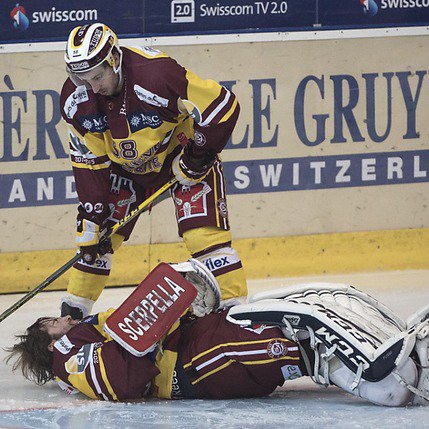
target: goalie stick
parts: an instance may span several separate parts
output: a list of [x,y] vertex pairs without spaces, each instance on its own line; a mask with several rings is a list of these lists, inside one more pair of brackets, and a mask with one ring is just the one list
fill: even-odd
[[[116,233],[119,229],[123,227],[140,214],[157,198],[172,186],[177,180],[176,178],[172,178],[148,198],[140,204],[125,217],[111,227],[103,231],[102,235],[98,243],[102,243],[106,241]],[[1,322],[36,295],[43,290],[71,268],[81,257],[80,251],[75,256],[66,263],[39,285],[20,299],[0,315],[0,322]]]

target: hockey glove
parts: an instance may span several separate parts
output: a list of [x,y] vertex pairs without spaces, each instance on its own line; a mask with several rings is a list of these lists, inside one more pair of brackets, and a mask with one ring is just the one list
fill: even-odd
[[209,172],[217,158],[217,154],[211,151],[207,152],[200,157],[195,157],[192,153],[192,145],[186,145],[181,153],[177,155],[172,164],[172,172],[180,184],[187,186],[192,186],[204,179],[204,178]]
[[87,264],[93,265],[97,259],[97,255],[103,255],[107,253],[113,253],[113,251],[110,238],[99,243],[100,235],[100,226],[86,219],[78,218],[77,223],[76,243],[80,249],[83,261]]

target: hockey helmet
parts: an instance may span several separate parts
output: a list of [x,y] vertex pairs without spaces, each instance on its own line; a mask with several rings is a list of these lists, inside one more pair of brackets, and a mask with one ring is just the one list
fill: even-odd
[[[68,38],[65,55],[65,60],[69,74],[78,74],[91,70],[105,61],[112,67],[114,72],[118,73],[121,67],[122,59],[122,52],[119,46],[117,36],[107,25],[100,23],[95,23],[76,27],[71,32]],[[120,60],[118,67],[115,67],[114,52],[118,52]]]

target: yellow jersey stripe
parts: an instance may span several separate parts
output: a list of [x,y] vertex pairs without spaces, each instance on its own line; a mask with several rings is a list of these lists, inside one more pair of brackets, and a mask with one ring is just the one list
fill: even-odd
[[103,360],[102,361],[101,352],[102,348],[100,348],[96,351],[98,356],[99,362],[99,366],[103,381],[108,390],[109,394],[111,395],[114,400],[118,400],[118,398],[111,385],[108,379]]
[[230,109],[219,122],[219,123],[226,122],[235,111],[237,107],[238,101],[236,97],[231,108]]
[[232,359],[227,362],[219,367],[205,374],[194,381],[190,383],[193,385],[197,384],[197,383],[211,375],[216,373],[227,367],[233,363],[235,361],[233,360]]
[[276,358],[275,358],[257,361],[241,361],[238,363],[245,365],[258,365],[262,364],[273,363],[279,360],[298,360],[301,358],[297,357],[292,357],[288,355],[285,356]]
[[268,343],[274,339],[270,338],[268,339],[251,341],[235,342],[226,343],[220,344],[195,356],[192,359],[189,363],[187,363],[182,367],[187,368],[194,362],[200,358],[222,347],[232,346],[243,345],[254,345],[259,344]]

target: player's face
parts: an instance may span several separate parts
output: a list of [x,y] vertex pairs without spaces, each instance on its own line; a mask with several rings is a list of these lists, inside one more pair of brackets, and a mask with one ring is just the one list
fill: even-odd
[[113,68],[104,64],[102,64],[87,72],[83,73],[79,73],[78,77],[91,87],[94,93],[97,93],[103,96],[113,96],[117,91],[119,83],[119,75],[113,72]]
[[54,339],[59,339],[64,335],[74,326],[80,322],[73,319],[68,314],[68,316],[53,318],[48,319],[43,325],[43,329]]

